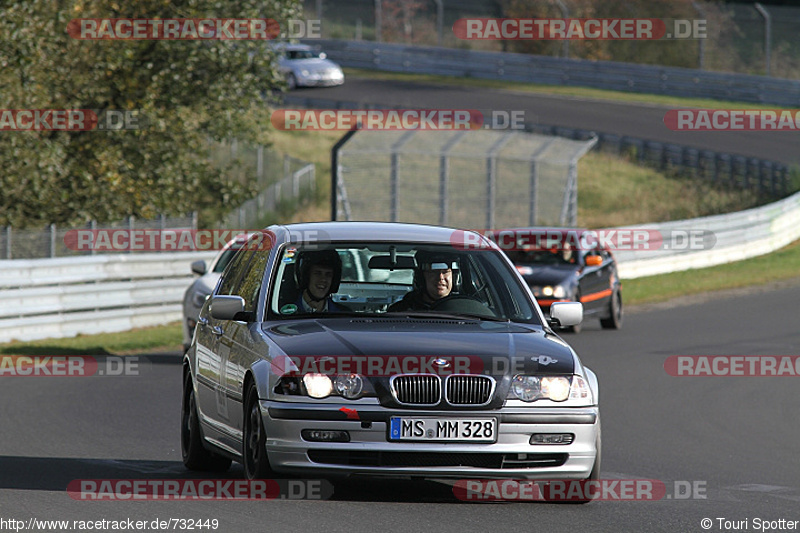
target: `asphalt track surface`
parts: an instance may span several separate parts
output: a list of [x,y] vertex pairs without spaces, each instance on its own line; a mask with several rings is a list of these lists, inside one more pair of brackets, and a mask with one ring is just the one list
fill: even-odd
[[[671,377],[662,366],[669,355],[796,355],[800,346],[800,283],[785,287],[677,307],[629,312],[622,331],[602,331],[596,321],[588,321],[582,334],[564,336],[600,378],[603,431],[603,479],[651,479],[663,481],[672,497],[676,481],[699,482],[706,499],[665,499],[658,501],[598,501],[582,506],[535,503],[467,503],[456,500],[449,485],[436,481],[386,480],[332,481],[334,492],[330,500],[220,501],[203,502],[73,501],[65,490],[72,479],[132,479],[241,478],[243,470],[237,465],[224,475],[202,476],[188,472],[181,463],[179,441],[181,371],[179,354],[154,354],[141,358],[137,376],[71,378],[61,377],[0,377],[0,518],[82,520],[219,519],[219,532],[269,531],[380,532],[403,531],[518,531],[683,532],[722,531],[715,519],[747,520],[752,532],[755,518],[800,520],[800,431],[798,424],[800,378]],[[699,526],[704,517],[715,521],[708,531]]]
[[[296,90],[292,95],[311,99],[327,99],[419,109],[473,109],[486,113],[490,111],[524,111],[525,122],[591,130],[599,132],[626,135],[659,142],[690,146],[700,149],[767,159],[787,163],[800,163],[800,142],[797,131],[759,132],[731,131],[701,132],[678,132],[668,129],[663,122],[665,113],[674,107],[647,104],[605,101],[538,94],[507,90],[488,90],[484,88],[463,87],[412,82],[377,80],[350,76],[344,85],[338,87]],[[752,104],[747,108],[771,107]]]

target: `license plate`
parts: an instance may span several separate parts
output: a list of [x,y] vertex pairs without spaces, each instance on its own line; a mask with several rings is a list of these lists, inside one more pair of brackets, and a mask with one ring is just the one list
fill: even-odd
[[496,442],[497,422],[495,418],[476,418],[472,419],[391,417],[390,422],[389,440],[394,441],[412,440],[417,441],[463,442]]

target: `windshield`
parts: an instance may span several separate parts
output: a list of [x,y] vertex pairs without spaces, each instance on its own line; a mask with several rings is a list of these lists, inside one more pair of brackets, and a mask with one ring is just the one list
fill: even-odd
[[286,58],[290,60],[297,60],[318,58],[319,54],[309,50],[290,50],[286,52]]
[[508,252],[509,257],[515,264],[532,265],[536,264],[547,265],[574,265],[578,263],[577,253],[569,249],[558,249],[554,250],[516,251]]
[[438,246],[406,244],[348,243],[322,250],[289,245],[280,252],[267,307],[272,318],[293,318],[324,313],[343,315],[403,315],[423,313],[479,319],[539,323],[538,316],[517,277],[498,252],[482,250],[468,251],[454,250],[452,246]]

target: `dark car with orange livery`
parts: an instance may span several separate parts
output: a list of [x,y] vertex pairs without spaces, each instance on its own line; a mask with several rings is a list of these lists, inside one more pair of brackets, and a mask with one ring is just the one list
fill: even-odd
[[[578,242],[570,243],[570,239],[564,239],[556,246],[544,248],[538,246],[527,249],[523,246],[506,252],[530,288],[544,312],[548,314],[551,304],[558,302],[582,302],[586,318],[597,317],[603,329],[620,329],[623,319],[623,311],[620,280],[618,276],[616,263],[611,251],[603,247],[600,243],[578,239],[583,245]],[[576,333],[580,331],[581,325],[567,328]],[[580,235],[584,230],[569,230],[570,234]]]

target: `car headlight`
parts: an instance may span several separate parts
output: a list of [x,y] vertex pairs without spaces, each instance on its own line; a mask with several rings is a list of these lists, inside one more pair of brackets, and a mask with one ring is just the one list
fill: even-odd
[[555,286],[544,286],[542,289],[542,293],[544,296],[558,298],[566,298],[566,291],[564,287],[560,285]]
[[333,385],[329,376],[325,374],[315,373],[308,373],[303,376],[303,381],[307,394],[311,397],[320,399],[329,396],[333,390]]
[[363,390],[363,379],[359,374],[351,373],[352,374],[337,375],[334,381],[334,386],[337,393],[342,396],[349,399],[354,399],[359,397]]
[[591,393],[585,381],[579,376],[539,376],[519,374],[514,376],[508,396],[509,399],[517,399],[527,402],[531,402],[541,399],[547,399],[557,402],[562,402],[568,399],[583,400],[591,400]]

